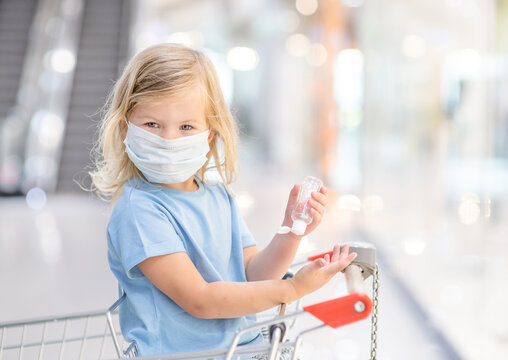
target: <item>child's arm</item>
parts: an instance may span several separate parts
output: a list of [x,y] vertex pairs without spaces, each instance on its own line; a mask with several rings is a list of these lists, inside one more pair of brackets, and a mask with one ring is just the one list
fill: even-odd
[[349,250],[346,245],[340,252],[340,246],[335,246],[332,258],[319,259],[305,266],[295,274],[294,278],[287,280],[271,280],[248,282],[215,282],[209,283],[204,280],[186,253],[181,252],[149,258],[137,265],[145,276],[160,290],[191,315],[201,318],[234,318],[266,310],[282,303],[289,303],[321,287],[337,273],[345,268],[354,258],[356,254],[348,254]]
[[[272,240],[262,251],[258,251],[256,246],[248,247],[244,249],[244,259],[246,274],[248,281],[252,281],[272,279],[279,279],[284,275],[294,259],[301,240],[303,236],[297,236],[291,232],[286,234],[276,234]],[[319,192],[312,193],[312,198],[309,202],[313,219],[312,223],[308,226],[304,235],[306,235],[313,231],[320,223],[327,203],[327,191],[326,187],[322,187]],[[284,217],[283,225],[291,227],[292,225],[291,213],[296,203],[300,185],[295,185],[290,192],[289,198]]]

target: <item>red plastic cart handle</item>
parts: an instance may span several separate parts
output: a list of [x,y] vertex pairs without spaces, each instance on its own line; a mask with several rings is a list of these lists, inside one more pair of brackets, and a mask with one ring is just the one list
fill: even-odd
[[367,318],[372,311],[373,304],[371,299],[365,294],[354,293],[349,295],[320,303],[304,307],[303,310],[311,314],[330,327],[335,328]]

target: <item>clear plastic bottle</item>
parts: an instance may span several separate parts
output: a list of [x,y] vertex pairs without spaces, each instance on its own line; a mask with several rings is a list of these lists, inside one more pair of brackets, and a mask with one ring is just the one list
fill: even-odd
[[311,197],[311,193],[319,191],[323,184],[321,180],[315,177],[309,176],[304,178],[297,199],[297,203],[292,212],[291,217],[293,221],[291,232],[297,235],[304,235],[306,228],[313,220],[312,216],[310,213],[310,207],[308,201]]

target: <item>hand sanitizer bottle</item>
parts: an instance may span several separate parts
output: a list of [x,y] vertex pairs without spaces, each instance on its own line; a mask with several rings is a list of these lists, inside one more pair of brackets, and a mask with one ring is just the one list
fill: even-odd
[[310,211],[311,207],[309,206],[308,201],[311,197],[311,193],[319,191],[323,184],[321,180],[315,177],[309,176],[304,178],[297,199],[297,203],[292,212],[291,217],[293,221],[291,232],[297,235],[304,235],[306,228],[313,220]]

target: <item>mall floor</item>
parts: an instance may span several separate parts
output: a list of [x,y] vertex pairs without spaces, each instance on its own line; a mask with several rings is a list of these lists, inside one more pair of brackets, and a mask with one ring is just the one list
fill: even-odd
[[[108,205],[87,194],[62,195],[49,196],[45,207],[39,210],[29,209],[24,197],[0,198],[0,287],[1,291],[0,322],[104,309],[115,301],[117,294],[117,284],[107,265],[105,232],[108,216]],[[460,359],[456,352],[449,348],[439,329],[431,326],[415,304],[410,295],[391,273],[383,258],[378,256],[381,271],[379,305],[378,360],[423,360]],[[267,243],[280,224],[291,185],[289,180],[259,174],[242,178],[234,187],[247,222],[262,248]],[[301,359],[368,359],[370,352],[370,319],[355,324],[345,326],[336,330],[325,328],[305,338]],[[337,238],[333,212],[328,212],[319,229],[302,243],[297,259],[304,259],[306,255],[328,250],[333,243],[354,240],[368,240],[359,232]],[[346,294],[344,275],[340,274],[324,288],[304,299],[306,305]],[[296,329],[316,324],[316,320],[309,316],[296,323]],[[367,280],[365,285],[370,294],[371,281]]]

